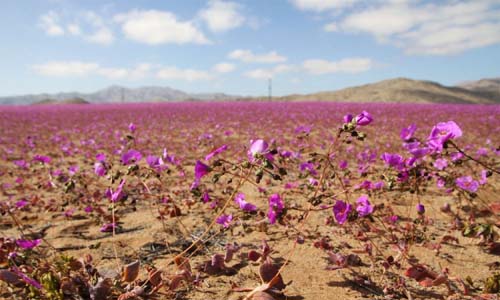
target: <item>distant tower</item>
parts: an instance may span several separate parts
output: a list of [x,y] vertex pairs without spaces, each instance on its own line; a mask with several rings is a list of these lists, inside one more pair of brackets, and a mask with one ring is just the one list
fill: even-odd
[[124,97],[124,89],[122,86],[121,91],[121,102],[124,103],[125,102]]
[[269,78],[268,81],[268,100],[271,101],[272,97],[272,78]]

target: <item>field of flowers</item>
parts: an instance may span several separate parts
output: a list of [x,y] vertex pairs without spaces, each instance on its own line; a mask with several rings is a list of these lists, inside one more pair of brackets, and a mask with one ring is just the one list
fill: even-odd
[[193,103],[0,107],[0,298],[13,299],[338,299],[497,299],[500,291],[499,193],[500,151],[500,105],[427,105],[320,103]]

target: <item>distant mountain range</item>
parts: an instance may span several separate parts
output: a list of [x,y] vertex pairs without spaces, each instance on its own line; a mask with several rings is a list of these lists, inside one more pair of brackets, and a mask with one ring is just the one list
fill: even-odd
[[[365,85],[347,88],[335,91],[328,91],[302,95],[296,94],[272,98],[273,101],[327,101],[350,102],[386,102],[409,103],[500,103],[500,78],[484,79],[476,81],[468,81],[452,87],[442,85],[435,82],[409,79],[405,78],[396,78]],[[161,102],[200,101],[231,101],[235,100],[246,101],[259,101],[268,100],[268,97],[249,97],[216,93],[194,94],[166,87],[151,86],[138,88],[129,88],[118,86],[111,86],[93,93],[80,93],[76,92],[70,93],[44,94],[4,97],[0,97],[0,104],[37,104],[70,103],[100,103]]]

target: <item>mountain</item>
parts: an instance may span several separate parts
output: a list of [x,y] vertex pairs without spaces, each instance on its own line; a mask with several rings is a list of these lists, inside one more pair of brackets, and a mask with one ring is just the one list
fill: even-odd
[[33,104],[37,105],[50,104],[89,104],[89,102],[81,98],[75,97],[77,98],[69,98],[62,100],[49,99],[49,98],[33,103]]
[[93,93],[83,93],[75,92],[65,93],[28,95],[5,97],[0,97],[0,104],[33,104],[43,102],[63,102],[69,99],[82,99],[87,102],[92,103],[110,103],[133,102],[146,102],[181,101],[196,100],[200,101],[217,100],[221,101],[228,100],[233,100],[241,97],[219,93],[191,94],[178,90],[167,87],[151,86],[136,88],[128,88],[114,85]]
[[494,98],[484,96],[480,93],[459,87],[450,87],[429,81],[414,80],[405,78],[396,78],[365,85],[347,88],[335,91],[329,91],[303,95],[298,94],[272,98],[273,100],[284,101],[328,101],[351,102],[386,102],[411,103],[500,103],[500,97]]
[[[500,78],[485,79],[463,83],[458,86],[445,86],[435,82],[409,79],[405,78],[395,78],[374,83],[332,91],[327,91],[304,95],[300,94],[295,94],[279,97],[273,97],[272,101],[328,101],[351,102],[385,102],[408,103],[475,103],[479,104],[494,103],[500,103]],[[0,104],[30,104],[42,102],[63,102],[69,99],[79,99],[91,103],[151,102],[180,101],[230,101],[235,100],[258,101],[266,101],[268,97],[246,97],[229,95],[222,93],[188,93],[167,87],[151,86],[136,88],[127,88],[119,86],[111,86],[93,93],[80,93],[76,92],[70,93],[44,94],[7,97],[0,97]]]
[[482,95],[489,98],[494,99],[500,99],[500,77],[496,78],[483,79],[476,81],[469,81],[458,84],[459,87],[469,90]]

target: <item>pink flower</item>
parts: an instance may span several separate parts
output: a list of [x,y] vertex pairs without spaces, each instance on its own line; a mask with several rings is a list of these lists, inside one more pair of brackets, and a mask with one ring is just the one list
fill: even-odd
[[446,159],[440,158],[441,159],[437,159],[433,164],[434,167],[439,170],[444,170],[448,165],[448,163]]
[[336,221],[340,224],[344,224],[347,220],[348,216],[352,209],[352,208],[351,204],[345,202],[338,199],[333,207],[333,211]]
[[457,178],[455,181],[456,185],[462,189],[473,193],[477,191],[479,186],[479,182],[475,180],[473,180],[471,176],[464,176]]
[[257,207],[254,205],[246,201],[245,200],[245,195],[242,193],[238,193],[240,194],[237,194],[234,200],[239,206],[240,208],[241,209],[248,212],[252,212],[257,210]]
[[269,200],[269,204],[268,217],[270,224],[274,224],[279,216],[282,212],[284,208],[284,203],[281,198],[279,194],[274,194],[270,196]]
[[41,243],[41,239],[30,240],[26,240],[18,239],[20,240],[16,240],[16,244],[20,247],[26,250],[29,249],[31,249],[37,246]]
[[371,123],[372,123],[373,119],[371,115],[368,112],[364,111],[357,116],[356,117],[356,124],[360,126],[365,126]]
[[400,136],[403,141],[406,141],[410,140],[413,136],[416,130],[416,126],[415,124],[411,124],[410,126],[401,130]]
[[205,160],[208,161],[215,156],[228,149],[228,147],[227,145],[223,145],[210,153],[205,157]]
[[229,215],[223,214],[217,218],[216,223],[221,225],[225,228],[227,228],[229,227],[232,220],[233,220],[233,216],[231,214]]
[[462,131],[454,121],[450,121],[446,122],[441,122],[434,126],[428,138],[427,145],[435,152],[442,152],[443,146],[448,140],[461,137],[462,135]]
[[367,195],[363,195],[357,199],[357,206],[356,210],[357,210],[359,216],[362,217],[369,215],[373,212],[374,208],[373,207],[370,203]]

